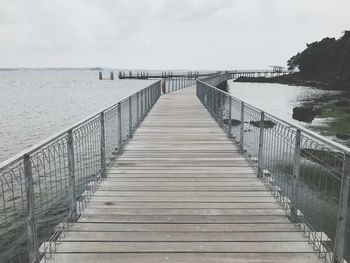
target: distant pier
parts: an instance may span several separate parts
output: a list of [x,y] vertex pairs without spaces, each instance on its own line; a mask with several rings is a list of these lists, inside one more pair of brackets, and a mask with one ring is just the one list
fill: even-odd
[[[181,72],[166,71],[151,73],[148,71],[119,71],[118,76],[119,79],[153,79],[172,78],[189,77],[197,79],[223,73],[227,73],[231,75],[233,79],[240,77],[272,77],[284,75],[291,73],[289,71],[281,68],[272,68],[274,69],[250,70],[237,70],[227,71],[207,72],[201,73],[197,71]],[[101,70],[99,73],[99,80],[114,80],[114,72],[110,71],[109,78],[103,78],[103,73]]]

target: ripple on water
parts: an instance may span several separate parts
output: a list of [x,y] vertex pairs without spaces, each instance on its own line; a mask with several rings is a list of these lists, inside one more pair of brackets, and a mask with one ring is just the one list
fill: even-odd
[[112,104],[144,87],[155,81],[151,80],[127,80],[99,81],[97,76],[98,72],[89,70],[57,71],[51,71],[20,70],[16,71],[0,71],[0,162],[5,160],[13,155],[63,129],[111,104]]

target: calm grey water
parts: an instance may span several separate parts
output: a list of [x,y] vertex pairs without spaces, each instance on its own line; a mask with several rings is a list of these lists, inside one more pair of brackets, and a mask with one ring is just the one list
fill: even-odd
[[[327,93],[333,93],[336,91],[328,91],[314,88],[299,86],[292,86],[280,84],[260,83],[241,83],[230,80],[228,82],[228,90],[233,96],[267,112],[290,122],[296,123],[303,126],[307,127],[310,125],[308,124],[292,119],[293,110],[292,112],[293,107],[300,106],[302,102],[308,101],[321,96]],[[317,118],[313,121],[313,125],[323,120]]]
[[63,129],[88,116],[147,86],[153,82],[152,80],[116,80],[112,81],[106,80],[102,81],[98,80],[98,72],[89,70],[72,70],[68,71],[42,70],[20,70],[16,71],[0,71],[0,162],[5,160],[13,155]]

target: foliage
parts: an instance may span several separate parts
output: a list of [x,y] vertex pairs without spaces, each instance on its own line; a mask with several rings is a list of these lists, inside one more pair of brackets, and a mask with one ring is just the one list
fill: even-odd
[[331,38],[325,38],[320,41],[307,44],[307,48],[303,51],[290,58],[287,63],[290,70],[298,68],[302,77],[322,81],[350,82],[350,31],[345,31],[343,36],[339,39]]

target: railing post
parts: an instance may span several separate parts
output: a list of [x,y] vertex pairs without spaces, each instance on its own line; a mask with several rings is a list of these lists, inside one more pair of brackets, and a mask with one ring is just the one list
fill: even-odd
[[138,123],[139,121],[139,104],[140,102],[139,97],[139,93],[138,91],[136,95],[137,96],[137,100],[136,115],[136,119]]
[[300,158],[301,136],[301,130],[297,129],[296,132],[294,150],[293,169],[293,191],[292,196],[294,201],[297,201],[297,186],[299,178],[300,172]]
[[220,106],[221,108],[221,124],[223,128],[224,126],[223,121],[224,117],[225,107],[224,109],[225,103],[225,95],[223,93],[219,93],[222,95],[220,96],[221,100]]
[[152,87],[150,89],[150,109],[153,105],[153,97],[154,99],[153,94],[154,87],[152,84]]
[[264,137],[264,126],[265,114],[262,110],[261,114],[260,123],[259,143],[258,154],[258,177],[263,177],[263,155]]
[[119,152],[122,146],[122,124],[121,107],[121,103],[119,102],[117,107],[118,111],[118,138],[119,136],[118,141],[118,150]]
[[161,95],[162,82],[160,80],[159,84],[157,97],[159,98]]
[[155,89],[155,87],[156,86],[152,85],[151,92],[151,102],[153,107],[154,103],[154,101],[155,95],[154,97],[155,91],[154,93]]
[[145,91],[145,115],[148,111],[148,107],[149,103],[148,96],[148,88],[146,88]]
[[26,154],[23,161],[24,163],[25,189],[26,187],[27,210],[26,218],[27,232],[27,238],[28,252],[29,262],[36,262],[39,256],[38,243],[36,224],[34,214],[35,202],[34,187],[30,157],[28,154]]
[[133,132],[132,117],[132,99],[130,95],[128,102],[129,101],[128,105],[129,107],[129,138],[132,138],[133,136]]
[[149,90],[150,102],[150,107],[152,107],[153,101],[153,84],[152,87],[151,85],[149,89],[151,90]]
[[211,98],[211,112],[214,116],[215,106],[215,102],[214,89],[212,89],[210,90],[211,96],[210,94]]
[[350,155],[346,154],[344,156],[343,171],[341,185],[340,197],[339,204],[337,224],[336,231],[335,239],[334,254],[334,263],[343,263],[344,261],[343,254],[344,256],[344,247],[346,234],[346,230],[348,203],[349,196],[350,176]]
[[148,94],[148,89],[147,87],[144,91],[144,113],[146,116],[148,104],[148,98],[147,100]]
[[228,114],[229,112],[228,121],[228,129],[229,137],[231,137],[232,133],[232,120],[231,122],[232,116],[232,100],[230,95],[229,97],[229,109]]
[[148,91],[148,112],[151,106],[151,89],[149,86]]
[[[212,113],[212,109],[213,105],[212,100],[212,91],[208,89],[206,89],[208,93],[209,98],[208,101],[208,109],[210,109],[210,113]],[[201,83],[201,90],[204,90],[204,88]]]
[[106,178],[106,161],[105,144],[105,127],[104,122],[105,124],[104,117],[104,112],[101,112],[100,117],[101,132],[100,141],[100,147],[101,165],[101,176],[102,178]]
[[[219,117],[220,113],[220,107],[221,99],[220,94],[216,89],[217,104],[216,108],[217,106],[217,117]],[[219,118],[218,119],[219,121]],[[219,123],[220,125],[220,122]]]
[[160,88],[160,84],[158,87],[158,83],[157,85],[156,83],[153,89],[153,103],[154,105],[158,97],[158,91]]
[[72,130],[69,130],[67,134],[67,149],[68,163],[69,183],[69,210],[70,216],[72,219],[76,219],[76,199],[75,192],[76,194],[75,187],[75,180],[74,159],[74,151],[73,138],[73,134]]
[[140,105],[141,109],[140,114],[141,119],[143,118],[143,114],[144,110],[143,112],[144,105],[144,101],[143,99],[144,97],[144,93],[142,89],[141,92]]
[[156,89],[155,91],[156,85],[153,85],[152,88],[152,105],[154,105],[155,99],[155,93]]
[[215,119],[216,121],[216,99],[217,101],[216,97],[216,93],[215,89],[212,89],[212,94],[213,98],[212,96],[213,102],[213,110],[212,112]]
[[217,122],[218,111],[219,99],[217,95],[218,95],[216,90],[214,90],[215,105],[215,118]]
[[241,103],[241,115],[240,122],[241,120],[240,133],[240,146],[242,151],[244,151],[244,139],[245,119],[244,117],[245,105],[243,101]]

